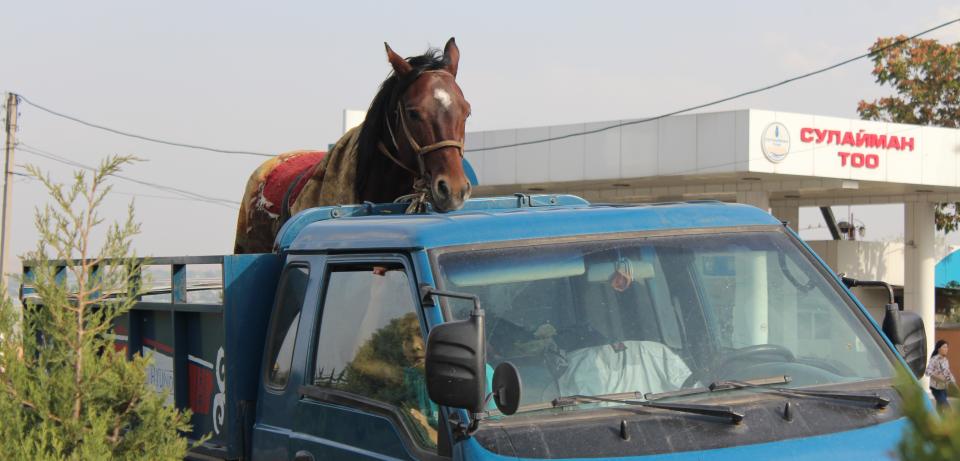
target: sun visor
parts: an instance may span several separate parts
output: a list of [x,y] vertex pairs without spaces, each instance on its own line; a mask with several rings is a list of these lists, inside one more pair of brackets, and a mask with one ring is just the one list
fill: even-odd
[[580,252],[551,252],[542,254],[523,251],[519,253],[509,254],[500,251],[496,254],[470,258],[469,263],[449,265],[445,270],[447,279],[461,287],[476,286],[562,278],[583,275],[585,271],[583,256]]

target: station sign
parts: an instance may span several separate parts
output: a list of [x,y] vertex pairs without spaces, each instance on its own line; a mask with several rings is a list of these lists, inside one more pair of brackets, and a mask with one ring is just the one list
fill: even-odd
[[856,132],[814,127],[803,127],[800,131],[800,143],[832,145],[838,146],[836,154],[841,167],[876,169],[880,166],[880,157],[876,152],[880,150],[904,152],[913,152],[915,148],[915,138],[911,137],[871,133],[862,129]]

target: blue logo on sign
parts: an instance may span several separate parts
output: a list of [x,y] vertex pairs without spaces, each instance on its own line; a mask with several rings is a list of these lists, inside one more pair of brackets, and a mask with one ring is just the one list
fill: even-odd
[[778,163],[786,157],[790,149],[790,135],[788,129],[780,123],[774,121],[764,129],[762,136],[762,150],[767,159],[774,163]]

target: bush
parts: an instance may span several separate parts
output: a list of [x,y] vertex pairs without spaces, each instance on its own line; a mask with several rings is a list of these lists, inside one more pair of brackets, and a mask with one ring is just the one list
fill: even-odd
[[960,459],[960,414],[956,411],[948,411],[940,415],[928,405],[929,401],[925,397],[925,392],[909,377],[904,375],[899,378],[899,387],[903,400],[904,414],[908,420],[908,426],[898,447],[900,458],[904,460],[919,461],[955,461]]
[[[97,210],[110,190],[107,179],[133,158],[109,157],[93,173],[77,171],[70,185],[56,183],[33,166],[29,173],[44,184],[53,202],[36,211],[37,248],[26,256],[37,263],[29,280],[24,281],[36,291],[19,310],[5,294],[0,307],[0,400],[0,451],[5,459],[28,460],[55,459],[182,459],[188,447],[180,432],[189,430],[189,414],[164,404],[165,398],[147,385],[145,370],[151,358],[137,356],[127,361],[126,351],[114,349],[110,323],[131,308],[136,297],[115,294],[140,294],[139,264],[130,247],[132,237],[140,231],[134,220],[132,202],[125,221],[105,226]],[[78,264],[67,267],[69,284],[64,282],[50,258],[64,260],[76,257]],[[103,240],[98,251],[91,245],[94,238]]]

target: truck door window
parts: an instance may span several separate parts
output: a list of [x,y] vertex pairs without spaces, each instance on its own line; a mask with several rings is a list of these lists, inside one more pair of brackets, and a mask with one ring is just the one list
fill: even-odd
[[366,264],[334,267],[329,274],[324,296],[319,338],[316,344],[313,385],[351,393],[393,406],[409,428],[415,429],[414,440],[425,448],[436,448],[437,434],[438,408],[427,396],[424,377],[424,341],[409,278],[401,264],[381,265]]
[[309,269],[302,265],[293,265],[286,270],[281,281],[276,305],[271,322],[271,328],[267,342],[269,362],[267,369],[266,383],[270,388],[284,388],[288,380],[291,367],[300,314],[309,278]]

